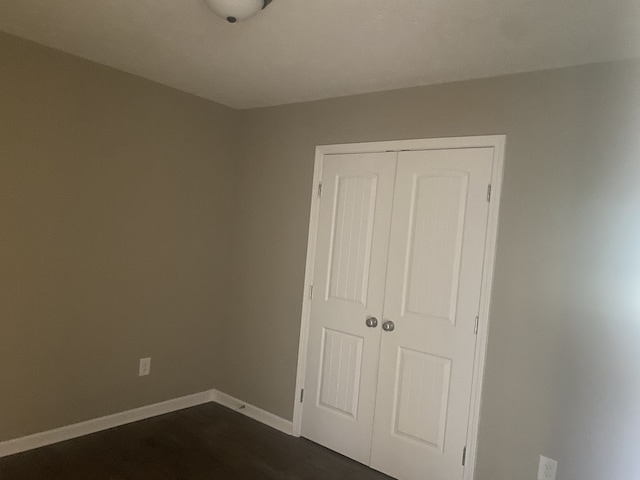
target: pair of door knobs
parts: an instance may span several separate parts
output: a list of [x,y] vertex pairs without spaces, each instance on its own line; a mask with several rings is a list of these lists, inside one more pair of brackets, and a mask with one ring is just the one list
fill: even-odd
[[[388,320],[387,320],[382,323],[382,329],[387,332],[391,332],[395,329],[395,325],[392,321]],[[373,317],[368,317],[365,322],[367,327],[372,328],[373,328],[377,327],[378,323],[378,322],[377,318]]]

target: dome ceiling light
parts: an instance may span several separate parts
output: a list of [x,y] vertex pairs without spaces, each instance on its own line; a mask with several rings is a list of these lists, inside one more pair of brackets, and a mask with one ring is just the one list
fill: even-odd
[[272,0],[204,0],[216,14],[225,19],[230,23],[235,23],[249,18],[255,15],[268,6]]

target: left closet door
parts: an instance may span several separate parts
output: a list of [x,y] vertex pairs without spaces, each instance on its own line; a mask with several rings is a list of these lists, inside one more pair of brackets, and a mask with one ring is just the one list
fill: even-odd
[[322,178],[322,195],[320,206],[313,283],[314,288],[309,328],[307,376],[305,383],[305,402],[302,425],[303,436],[368,465],[370,460],[385,283],[397,156],[395,152],[325,155]]

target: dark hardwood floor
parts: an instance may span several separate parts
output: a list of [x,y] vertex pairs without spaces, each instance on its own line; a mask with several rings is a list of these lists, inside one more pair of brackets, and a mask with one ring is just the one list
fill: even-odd
[[331,480],[338,479],[361,480],[382,480],[390,478],[307,440],[286,435],[224,407],[212,403],[176,412],[16,455],[0,459],[0,480],[7,480],[225,480],[256,479],[285,480]]

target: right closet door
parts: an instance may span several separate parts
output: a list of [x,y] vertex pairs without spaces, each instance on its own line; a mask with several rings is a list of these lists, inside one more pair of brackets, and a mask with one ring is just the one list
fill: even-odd
[[493,147],[402,152],[398,154],[388,255],[370,466],[401,480],[460,480],[463,474],[463,453],[466,443],[476,342],[475,326],[479,308],[488,213],[487,191],[492,171]]

